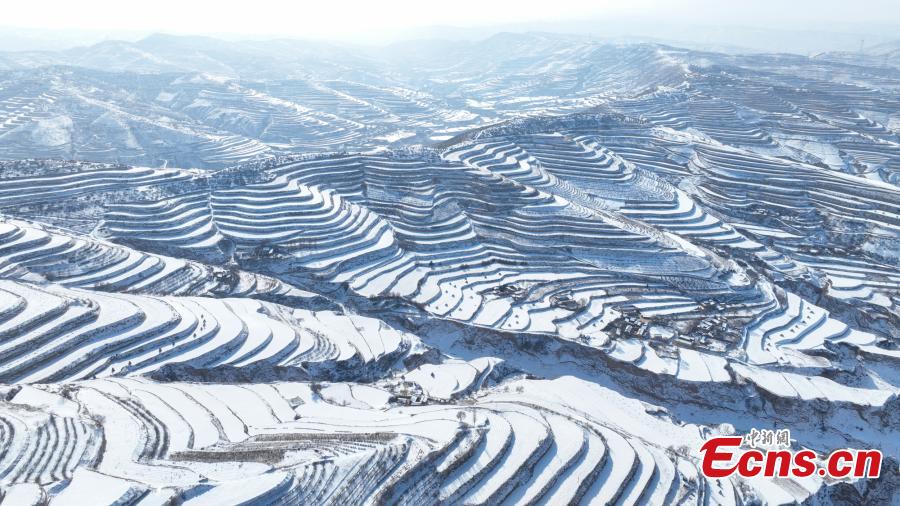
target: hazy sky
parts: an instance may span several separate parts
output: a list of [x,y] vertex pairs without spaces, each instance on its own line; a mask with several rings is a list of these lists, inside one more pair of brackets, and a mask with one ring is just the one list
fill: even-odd
[[223,0],[0,0],[0,51],[60,49],[114,39],[135,41],[153,32],[206,35],[235,39],[284,37],[380,44],[415,38],[481,39],[499,31],[540,31],[581,33],[610,38],[633,37],[716,50],[787,52],[807,54],[831,50],[858,50],[864,42],[869,46],[900,39],[900,0],[520,0],[516,1],[462,0],[435,3],[428,0],[325,0],[307,1],[247,0],[240,2]]
[[363,1],[332,0],[300,1],[252,0],[242,2],[206,0],[151,0],[147,1],[103,0],[7,1],[3,3],[0,25],[32,28],[143,31],[208,34],[212,33],[263,34],[339,38],[371,30],[379,31],[416,28],[431,25],[473,26],[534,21],[594,18],[598,19],[627,17],[707,24],[715,23],[784,28],[791,26],[820,29],[833,25],[876,23],[885,24],[900,24],[900,0],[759,0],[749,1],[715,0],[566,0],[519,1],[454,0],[450,2],[431,2],[427,0]]

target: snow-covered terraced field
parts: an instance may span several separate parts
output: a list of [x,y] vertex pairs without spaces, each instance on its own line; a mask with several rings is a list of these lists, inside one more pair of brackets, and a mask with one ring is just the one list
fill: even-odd
[[58,381],[112,375],[149,373],[169,365],[207,370],[252,367],[260,374],[276,374],[279,370],[303,378],[309,377],[308,370],[319,370],[328,365],[334,377],[371,377],[380,368],[388,369],[417,344],[415,339],[376,320],[321,311],[296,309],[240,298],[159,297],[113,294],[11,281],[0,281],[3,297],[13,302],[0,316],[0,334],[5,339],[0,348],[0,379],[6,383]]
[[276,299],[280,297],[310,297],[314,295],[292,287],[272,278],[239,270],[212,266],[193,261],[142,252],[94,238],[89,238],[59,228],[28,221],[9,219],[0,214],[0,277],[33,282],[51,282],[70,287],[106,291],[161,295],[223,295]]
[[[0,221],[0,500],[4,504],[481,504],[490,505],[549,504],[877,504],[898,491],[900,316],[899,75],[894,67],[853,66],[834,56],[730,55],[651,44],[614,44],[581,37],[534,33],[498,35],[479,42],[365,50],[291,41],[231,42],[163,36],[57,53],[0,55],[0,159]],[[793,449],[878,448],[885,454],[882,479],[853,483],[822,479],[709,479],[700,474],[700,446],[711,436],[790,428]]]
[[[256,257],[262,249],[283,259],[282,269],[300,269],[318,279],[348,283],[352,290],[364,296],[400,296],[436,315],[481,326],[529,332],[558,333],[573,338],[598,332],[614,315],[613,310],[625,305],[654,315],[697,311],[699,301],[733,294],[737,313],[765,302],[736,266],[725,265],[672,233],[608,208],[603,201],[543,168],[539,163],[511,162],[512,156],[494,155],[492,160],[505,160],[517,173],[460,162],[452,150],[444,162],[428,163],[413,159],[368,156],[332,157],[286,164],[270,169],[271,181],[209,192],[205,197],[192,194],[154,202],[113,205],[103,228],[119,241],[176,244],[187,250],[204,249],[219,240],[235,246],[237,256]],[[763,249],[720,222],[702,217],[715,232],[741,247]],[[693,205],[687,196],[669,189],[675,206]],[[650,189],[664,197],[663,183],[649,182]],[[629,186],[616,175],[608,185]],[[669,275],[674,265],[680,265],[678,277]]]
[[[734,503],[738,493],[731,482],[700,477],[693,455],[673,453],[665,447],[675,442],[686,445],[702,441],[696,426],[676,426],[644,413],[641,430],[620,426],[613,412],[565,404],[563,394],[567,389],[587,394],[595,387],[574,378],[546,382],[522,380],[511,383],[517,394],[493,393],[466,405],[451,404],[402,408],[385,406],[386,392],[374,389],[359,406],[351,407],[321,396],[306,384],[280,383],[241,385],[172,383],[123,378],[87,381],[68,386],[24,386],[9,390],[0,418],[10,435],[0,467],[0,483],[8,496],[29,493],[36,497],[49,495],[60,501],[91,497],[93,487],[102,487],[108,501],[135,500],[157,503],[176,500],[189,504],[258,503],[359,503],[368,499],[390,504],[455,503],[475,504],[568,503]],[[763,490],[781,501],[804,500],[816,490],[820,482],[787,482]]]
[[[859,412],[888,421],[900,390],[889,371],[898,358],[891,337],[896,325],[897,274],[877,248],[897,239],[895,187],[796,161],[788,161],[612,115],[575,115],[562,119],[533,119],[479,131],[440,152],[288,157],[276,163],[206,173],[171,170],[181,180],[134,183],[129,168],[117,168],[125,176],[69,193],[55,191],[52,182],[89,181],[97,169],[69,166],[53,177],[36,178],[34,163],[5,178],[43,202],[51,218],[100,198],[103,215],[84,213],[82,232],[18,217],[0,220],[0,380],[9,385],[7,433],[15,436],[3,493],[74,500],[99,484],[115,500],[261,502],[510,503],[733,503],[759,496],[782,504],[822,493],[821,482],[769,484],[706,480],[698,474],[696,449],[704,434],[732,430],[719,425],[685,431],[669,417],[652,417],[661,432],[634,431],[633,405],[618,420],[602,410],[612,382],[661,382],[702,405],[705,390],[732,400],[738,388],[752,391],[749,400],[774,398],[789,411],[824,402],[836,406],[832,422],[846,427]],[[585,404],[522,374],[575,382],[600,404]],[[583,377],[566,380],[546,351],[549,347],[584,355],[573,362]],[[833,433],[819,440],[812,420],[799,443],[825,450],[842,440]],[[26,393],[45,406],[35,425],[15,400]],[[619,372],[598,386],[590,381],[598,361]],[[849,362],[872,383],[846,375],[821,375]],[[134,448],[109,443],[135,433],[146,434]],[[632,391],[645,402],[671,402],[640,387]],[[661,141],[654,149],[635,150],[633,138]],[[861,441],[885,445],[884,437],[860,435]],[[477,353],[483,332],[488,353]],[[174,405],[180,395],[196,404]]]
[[101,168],[57,175],[43,175],[35,177],[3,178],[0,182],[0,205],[4,208],[15,207],[40,202],[67,199],[85,194],[139,186],[181,181],[188,179],[191,175],[179,170],[117,166],[119,167]]
[[[602,145],[613,132],[589,133],[596,120],[607,130],[636,128],[629,120],[573,116],[570,128],[561,132],[512,134],[503,126],[495,138],[482,131],[476,141],[465,141],[444,151],[440,160],[392,156],[328,156],[279,164],[253,175],[256,182],[234,185],[231,172],[201,176],[203,190],[161,199],[109,204],[100,230],[115,240],[193,255],[231,255],[239,264],[270,256],[270,275],[345,284],[358,295],[402,298],[435,316],[495,330],[555,335],[607,351],[613,357],[661,372],[708,381],[726,378],[719,354],[756,353],[742,327],[784,305],[781,289],[755,281],[746,264],[729,259],[732,255],[763,266],[779,279],[819,273],[831,298],[860,300],[892,311],[897,287],[887,266],[882,280],[864,285],[850,260],[832,263],[809,255],[804,239],[820,228],[796,198],[784,201],[783,192],[809,192],[809,207],[832,222],[873,229],[875,238],[887,241],[896,230],[897,213],[889,206],[897,191],[883,184],[865,190],[853,185],[853,177],[705,142],[679,143],[689,176],[655,173],[648,165],[637,165]],[[686,334],[691,341],[713,336],[718,343],[699,355],[718,365],[708,374],[682,373],[695,355],[664,342],[668,359],[617,331],[637,315],[646,334],[654,322],[668,335]],[[848,330],[836,322],[809,349],[821,349],[822,341],[851,343],[882,355],[876,335]],[[133,255],[111,270],[113,282],[128,282],[161,261]],[[775,225],[755,210],[761,201],[794,209],[797,217]],[[730,185],[755,192],[750,213],[724,199]],[[823,190],[785,190],[775,182],[790,176]],[[758,346],[798,346],[791,337]],[[727,325],[714,329],[716,318],[730,318],[743,323]],[[692,333],[685,322],[705,320],[699,333]],[[541,127],[540,120],[525,123],[524,130]],[[870,199],[862,206],[858,193],[864,191]],[[138,274],[127,275],[133,263]]]

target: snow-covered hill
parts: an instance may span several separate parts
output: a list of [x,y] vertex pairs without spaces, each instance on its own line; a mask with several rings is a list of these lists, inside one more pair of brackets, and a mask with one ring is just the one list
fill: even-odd
[[565,115],[600,106],[673,129],[698,131],[725,144],[826,165],[834,169],[896,183],[900,149],[897,135],[900,70],[864,60],[850,64],[832,58],[785,55],[736,56],[649,44],[616,44],[553,34],[500,34],[483,41],[467,43],[412,43],[373,50],[284,41],[237,43],[190,37],[154,36],[136,43],[109,42],[59,53],[1,53],[0,62],[0,158],[52,157],[139,165],[218,168],[286,153],[362,151],[409,145],[434,145],[469,130],[527,116]]
[[[67,53],[78,66],[59,66],[56,53],[3,55],[9,69],[0,78],[0,155],[14,160],[0,162],[0,499],[6,504],[752,504],[828,503],[847,496],[872,503],[897,490],[900,299],[900,212],[897,74],[888,69],[860,66],[852,75],[835,59],[772,55],[730,56],[652,45],[613,45],[547,34],[503,35],[479,43],[390,48],[364,54],[278,42],[218,46],[206,39],[152,38],[136,44],[108,43]],[[707,437],[789,427],[795,449],[878,448],[886,455],[883,479],[852,484],[821,479],[707,479],[699,473],[699,448]]]

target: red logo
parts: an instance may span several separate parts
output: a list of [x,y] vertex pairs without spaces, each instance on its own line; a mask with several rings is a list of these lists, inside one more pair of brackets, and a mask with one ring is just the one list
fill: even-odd
[[814,451],[806,449],[796,451],[785,449],[766,450],[754,448],[745,449],[741,448],[745,438],[740,436],[713,437],[704,443],[700,450],[703,455],[700,471],[708,478],[726,478],[734,474],[747,478],[760,476],[768,478],[803,478],[816,474],[838,479],[845,478],[879,478],[882,459],[882,453],[878,450],[863,450],[843,449],[835,451],[822,460]]

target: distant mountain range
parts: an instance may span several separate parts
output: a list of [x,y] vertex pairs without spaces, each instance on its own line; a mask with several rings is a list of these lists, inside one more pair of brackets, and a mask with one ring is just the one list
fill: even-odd
[[[61,52],[0,53],[0,146],[0,158],[54,157],[147,165],[213,168],[290,153],[314,151],[366,151],[393,146],[438,144],[467,131],[522,117],[565,114],[598,108],[621,112],[654,123],[704,129],[702,103],[724,108],[735,123],[731,134],[723,135],[719,124],[706,133],[727,142],[759,144],[741,134],[779,124],[765,149],[819,161],[841,171],[881,174],[887,181],[895,179],[898,69],[892,65],[892,45],[873,47],[867,57],[832,52],[811,58],[795,55],[734,55],[645,43],[613,44],[573,35],[502,33],[478,42],[419,41],[376,48],[353,47],[302,41],[232,42],[203,37],[152,36],[137,42],[107,42]],[[821,146],[837,135],[848,144],[842,156]],[[809,100],[816,89],[827,93],[837,110]],[[662,108],[682,121],[657,116],[652,107]],[[882,154],[876,157],[853,154],[871,149]],[[786,124],[804,124],[803,134]]]

